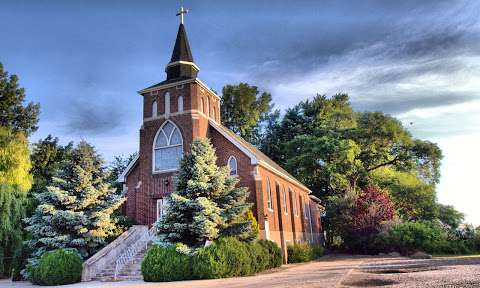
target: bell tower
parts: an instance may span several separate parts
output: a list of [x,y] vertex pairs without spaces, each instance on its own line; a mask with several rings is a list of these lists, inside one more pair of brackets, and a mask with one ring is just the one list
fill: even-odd
[[141,172],[139,176],[139,183],[135,205],[145,209],[136,209],[137,213],[142,213],[134,217],[140,223],[150,224],[155,221],[160,208],[157,207],[163,198],[173,191],[173,178],[178,169],[178,161],[185,153],[189,153],[191,144],[194,139],[209,137],[209,121],[220,124],[220,97],[206,85],[198,79],[199,67],[195,64],[184,24],[184,16],[188,11],[182,7],[177,14],[180,18],[180,22],[170,61],[165,67],[166,79],[161,82],[141,90],[137,92],[143,97],[143,122],[140,132],[139,167]]

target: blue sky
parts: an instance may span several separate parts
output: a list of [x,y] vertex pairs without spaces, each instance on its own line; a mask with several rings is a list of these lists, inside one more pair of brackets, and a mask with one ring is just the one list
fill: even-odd
[[[453,205],[468,215],[466,220],[480,226],[479,191],[477,184],[480,140],[480,1],[413,0],[399,1],[199,1],[185,0],[185,5],[190,11],[185,20],[194,59],[201,69],[199,77],[218,92],[224,85],[244,81],[271,92],[276,106],[284,109],[318,93],[330,95],[340,92],[348,93],[356,110],[380,110],[398,117],[416,137],[437,142],[445,154],[438,194],[439,202]],[[115,155],[132,153],[138,148],[138,130],[141,124],[141,97],[135,92],[165,78],[164,67],[169,61],[179,20],[174,15],[179,6],[178,1],[72,1],[40,1],[3,0],[0,5],[0,23],[4,30],[0,39],[0,60],[9,72],[18,74],[30,100],[41,103],[40,130],[32,136],[34,140],[52,133],[64,142],[85,139],[93,143],[108,161]]]

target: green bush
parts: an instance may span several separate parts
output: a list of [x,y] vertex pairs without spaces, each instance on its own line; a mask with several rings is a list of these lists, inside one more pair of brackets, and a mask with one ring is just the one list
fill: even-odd
[[268,249],[257,241],[255,241],[248,244],[248,248],[252,262],[252,268],[253,272],[260,272],[268,268],[270,264],[270,257]]
[[208,247],[199,249],[193,258],[193,272],[196,277],[202,279],[209,279],[249,275],[253,274],[255,271],[252,265],[252,259],[246,244],[233,237],[226,237],[216,241]]
[[164,247],[156,245],[149,249],[141,265],[141,270],[144,280],[148,282],[175,281],[182,280],[193,279],[191,257],[187,255],[177,252],[175,246]]
[[302,243],[296,243],[287,247],[288,257],[288,263],[294,263],[307,262],[318,258],[323,255],[323,247],[319,245],[313,245],[306,242]]
[[275,268],[281,266],[283,262],[283,254],[281,249],[275,242],[267,240],[258,240],[258,243],[264,247],[268,250],[269,258],[269,263],[266,268],[267,269]]
[[408,255],[417,251],[422,251],[433,254],[469,254],[474,252],[474,246],[470,240],[462,239],[452,234],[452,232],[435,222],[420,221],[416,222],[406,222],[393,225],[387,230],[376,236],[375,244],[381,252],[388,252],[397,251],[404,255]]
[[82,270],[82,261],[79,255],[75,251],[64,249],[58,249],[44,254],[36,267],[31,269],[31,279],[34,284],[43,285],[62,285],[80,282]]

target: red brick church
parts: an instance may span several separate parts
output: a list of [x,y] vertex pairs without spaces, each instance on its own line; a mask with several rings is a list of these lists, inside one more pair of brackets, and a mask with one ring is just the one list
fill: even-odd
[[252,145],[222,125],[220,111],[220,97],[197,77],[199,70],[193,59],[183,21],[183,13],[179,12],[182,17],[170,62],[166,66],[166,80],[138,92],[143,98],[143,124],[140,129],[140,137],[139,154],[128,166],[119,178],[124,184],[127,200],[124,208],[128,216],[139,224],[152,225],[164,212],[164,207],[168,204],[166,198],[173,190],[173,179],[179,166],[179,161],[185,153],[189,153],[189,148],[193,139],[200,137],[210,138],[218,156],[217,165],[229,167],[231,175],[239,177],[239,185],[248,187],[250,194],[249,200],[254,203],[253,210],[260,227],[260,238],[270,239],[276,242],[284,249],[290,243],[299,241],[320,242],[322,238],[320,219],[320,204],[318,198],[314,197],[309,189]]

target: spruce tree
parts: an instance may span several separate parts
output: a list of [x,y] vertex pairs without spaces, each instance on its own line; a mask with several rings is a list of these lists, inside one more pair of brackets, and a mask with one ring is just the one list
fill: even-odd
[[116,224],[111,216],[114,211],[118,209],[125,199],[114,193],[107,181],[108,176],[103,165],[103,161],[91,145],[82,140],[71,152],[71,159],[64,164],[45,191],[36,195],[39,205],[32,216],[26,220],[28,225],[26,229],[32,233],[32,240],[27,242],[34,253],[30,259],[32,263],[47,251],[59,248],[75,248],[84,259],[92,255],[104,245],[106,239],[114,233]]
[[251,204],[246,202],[249,193],[246,187],[236,187],[239,180],[229,175],[227,167],[217,167],[216,162],[217,158],[213,147],[208,139],[197,139],[192,142],[191,152],[181,160],[180,170],[175,182],[175,191],[170,195],[168,207],[166,213],[156,224],[160,240],[170,244],[180,242],[192,247],[198,247],[204,245],[206,241],[211,241],[223,236],[236,236],[244,239],[251,236],[251,221],[246,218],[246,213]]

